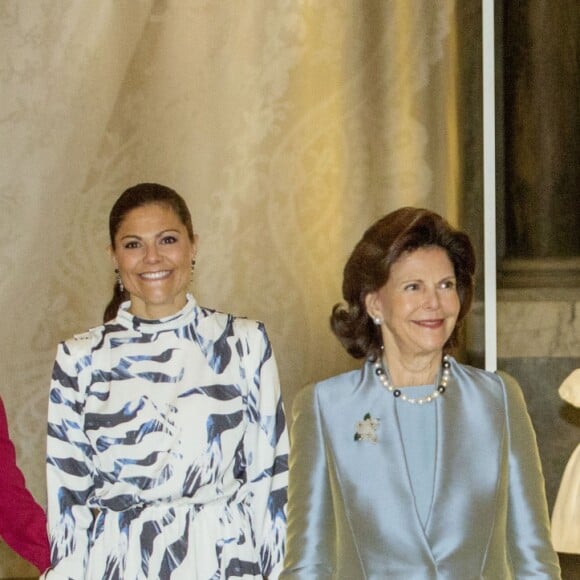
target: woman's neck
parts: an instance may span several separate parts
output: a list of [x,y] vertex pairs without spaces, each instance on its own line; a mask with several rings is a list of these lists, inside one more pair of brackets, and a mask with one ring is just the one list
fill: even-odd
[[434,383],[440,370],[443,352],[436,352],[423,355],[405,356],[399,353],[385,353],[384,358],[392,386],[401,387],[419,385],[425,385]]

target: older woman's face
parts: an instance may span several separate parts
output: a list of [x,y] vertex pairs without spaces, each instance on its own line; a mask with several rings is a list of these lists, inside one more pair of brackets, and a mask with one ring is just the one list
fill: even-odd
[[385,348],[389,352],[397,352],[404,356],[440,355],[456,324],[460,308],[460,302],[456,285],[456,279],[453,266],[445,250],[437,246],[427,246],[404,254],[391,266],[389,278],[381,289],[367,296],[367,309],[371,316],[377,316],[384,321],[381,326]]
[[196,256],[196,244],[190,240],[186,228],[170,206],[158,204],[149,204],[131,210],[124,218],[115,237],[115,248],[110,250],[115,267],[119,269],[122,281],[131,298],[131,312],[137,316],[146,319],[157,319],[177,313],[186,304],[186,294],[191,274],[191,262]]

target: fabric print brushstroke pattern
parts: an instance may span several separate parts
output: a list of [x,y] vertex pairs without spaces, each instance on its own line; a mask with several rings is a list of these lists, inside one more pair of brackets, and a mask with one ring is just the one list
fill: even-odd
[[275,360],[263,324],[199,307],[191,295],[185,308],[175,316],[157,322],[135,319],[123,304],[115,320],[60,345],[54,367],[49,402],[47,471],[52,567],[46,574],[46,579],[182,579],[277,578],[282,566],[286,523],[288,440]]

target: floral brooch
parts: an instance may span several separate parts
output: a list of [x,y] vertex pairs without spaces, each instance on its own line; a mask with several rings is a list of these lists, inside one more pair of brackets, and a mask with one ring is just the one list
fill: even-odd
[[372,418],[370,413],[366,413],[362,421],[357,421],[354,437],[354,441],[369,441],[375,444],[378,440],[377,431],[380,425],[380,419],[376,418]]

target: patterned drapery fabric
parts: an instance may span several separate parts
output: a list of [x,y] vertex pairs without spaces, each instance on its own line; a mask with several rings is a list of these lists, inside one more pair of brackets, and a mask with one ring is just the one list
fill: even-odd
[[[368,224],[399,205],[424,205],[457,222],[458,188],[457,18],[455,1],[403,0],[261,0],[213,2],[206,0],[103,0],[96,2],[37,0],[4,0],[0,5],[1,102],[0,133],[0,292],[3,320],[0,331],[1,387],[21,467],[37,500],[46,506],[44,458],[48,388],[57,342],[99,324],[115,278],[107,252],[107,213],[122,189],[141,181],[157,181],[175,188],[188,202],[199,238],[199,253],[192,290],[201,304],[265,322],[277,357],[287,408],[301,385],[344,371],[352,365],[328,329],[329,310],[340,298],[342,268],[350,250]],[[32,575],[34,571],[0,544],[0,577]]]

